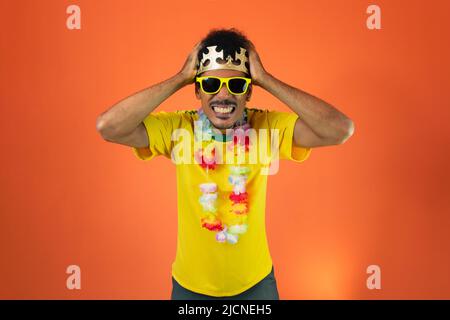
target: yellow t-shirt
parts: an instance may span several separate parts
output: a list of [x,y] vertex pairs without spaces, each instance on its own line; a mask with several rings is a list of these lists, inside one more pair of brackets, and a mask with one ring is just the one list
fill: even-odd
[[[152,113],[145,118],[144,122],[149,138],[149,148],[133,148],[134,153],[139,159],[149,160],[158,155],[163,155],[176,163],[178,202],[178,230],[176,258],[172,265],[172,275],[181,286],[198,293],[217,297],[236,295],[252,287],[271,272],[272,262],[266,237],[265,224],[265,213],[267,174],[261,174],[261,170],[269,168],[267,158],[250,164],[243,164],[251,169],[246,183],[249,205],[247,217],[248,231],[240,235],[237,244],[217,242],[214,233],[201,226],[203,211],[198,199],[201,195],[199,185],[205,182],[216,182],[218,189],[218,210],[224,212],[229,212],[230,201],[227,197],[234,188],[228,181],[230,163],[218,164],[214,170],[209,169],[208,173],[197,162],[184,163],[180,161],[188,152],[192,155],[183,160],[193,159],[194,121],[198,120],[198,114],[196,110],[185,111]],[[278,129],[279,159],[286,159],[301,162],[308,158],[312,148],[298,148],[293,145],[293,136],[294,126],[298,116],[292,113],[247,108],[248,122],[252,129],[267,129],[267,136],[271,138],[270,129]],[[185,148],[186,152],[180,152],[179,146],[191,140],[191,149]],[[213,142],[226,147],[231,141]],[[182,129],[180,134],[171,136],[175,129]],[[272,143],[277,139],[268,140]],[[190,140],[186,136],[193,137]]]

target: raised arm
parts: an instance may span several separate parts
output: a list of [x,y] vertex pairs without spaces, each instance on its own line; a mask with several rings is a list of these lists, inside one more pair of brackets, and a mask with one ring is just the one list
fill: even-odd
[[352,136],[354,131],[354,125],[353,121],[337,109],[323,100],[285,83],[266,72],[253,44],[249,53],[250,65],[250,71],[255,84],[260,86],[272,94],[284,103],[299,116],[295,125],[293,139],[294,146],[302,147],[315,147],[342,144]]
[[134,147],[147,147],[149,143],[145,127],[143,121],[153,110],[169,97],[184,86],[194,82],[198,61],[197,55],[199,47],[199,43],[197,43],[187,58],[183,67],[176,75],[164,81],[142,90],[120,101],[104,112],[97,117],[96,127],[101,136],[107,141],[126,145]]

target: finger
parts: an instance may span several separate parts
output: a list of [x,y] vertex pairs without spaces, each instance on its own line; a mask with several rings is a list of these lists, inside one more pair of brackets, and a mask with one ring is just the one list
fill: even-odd
[[194,47],[197,52],[200,48],[201,46],[201,41],[199,41],[199,43],[198,41]]

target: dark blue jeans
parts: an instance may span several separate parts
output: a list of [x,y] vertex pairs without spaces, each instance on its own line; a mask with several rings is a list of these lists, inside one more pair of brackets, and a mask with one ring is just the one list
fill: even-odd
[[237,295],[225,297],[215,297],[207,295],[197,293],[189,290],[183,287],[172,277],[172,289],[171,300],[279,300],[279,295],[278,293],[276,280],[274,274],[274,269],[273,266],[271,272],[262,280],[252,287],[241,293]]

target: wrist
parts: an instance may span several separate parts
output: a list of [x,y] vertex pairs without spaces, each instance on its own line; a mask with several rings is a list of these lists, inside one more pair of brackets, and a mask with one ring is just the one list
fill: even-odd
[[180,83],[183,87],[190,84],[194,82],[194,80],[195,76],[189,75],[187,75],[181,71],[175,76]]
[[265,89],[266,89],[272,77],[272,75],[265,71],[255,79],[255,84],[259,85],[260,86]]

